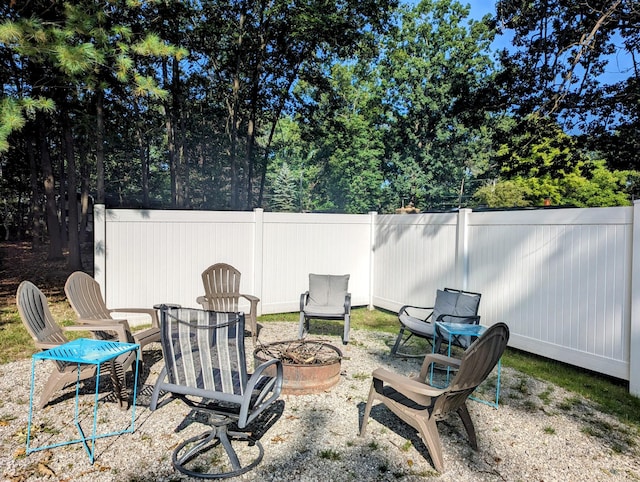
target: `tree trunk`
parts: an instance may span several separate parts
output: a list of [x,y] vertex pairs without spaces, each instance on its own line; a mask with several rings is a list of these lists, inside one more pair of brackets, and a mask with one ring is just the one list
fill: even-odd
[[[171,198],[171,206],[175,208],[177,205],[177,177],[175,145],[175,135],[170,103],[165,103],[165,127],[167,136],[168,154],[170,170]],[[167,60],[163,58],[162,65],[163,82],[165,87],[169,84],[168,75]]]
[[81,143],[80,154],[79,158],[80,162],[80,218],[79,241],[81,245],[87,240],[87,227],[88,223],[90,194],[89,193],[89,179],[88,156],[86,150],[81,146],[85,145]]
[[38,131],[42,173],[43,173],[46,208],[47,229],[49,237],[49,241],[48,260],[63,259],[61,236],[56,204],[55,181],[45,133],[46,127],[44,122],[40,120]]
[[78,229],[79,223],[77,192],[77,183],[75,154],[72,128],[66,113],[63,113],[64,119],[62,120],[64,132],[64,141],[67,164],[67,193],[66,197],[67,201],[68,223],[68,253],[67,266],[73,271],[82,270],[81,254]]
[[[31,131],[31,135],[26,137],[26,151],[29,162],[30,182],[31,197],[30,198],[32,246],[33,247],[40,246],[42,242],[42,206],[40,201],[41,197],[41,192],[38,180],[38,170],[34,148],[32,140],[35,137]],[[29,125],[29,130],[32,131],[32,125]]]
[[60,146],[58,142],[54,144],[58,148],[53,150],[54,154],[54,158],[58,160],[58,191],[57,195],[58,199],[58,214],[60,226],[60,231],[61,243],[63,250],[68,247],[68,233],[67,218],[66,203],[65,201],[67,192],[66,185],[67,185],[65,159],[64,146],[64,138],[62,138]]
[[105,204],[105,183],[104,160],[104,92],[99,87],[96,93],[96,200],[98,204]]
[[177,207],[182,208],[186,207],[188,198],[188,175],[185,157],[184,146],[184,117],[182,113],[181,90],[179,62],[176,58],[173,58],[172,65],[172,112],[174,136],[174,140],[177,166],[176,167],[176,201]]
[[135,124],[136,126],[136,139],[138,146],[139,155],[141,163],[141,185],[143,197],[143,208],[149,208],[149,158],[148,154],[149,150],[145,138],[143,127],[142,118],[137,100],[133,99],[134,112],[137,120]]
[[232,94],[229,106],[230,126],[231,130],[230,135],[230,140],[231,144],[230,153],[231,189],[230,209],[235,210],[240,209],[240,193],[239,176],[237,160],[238,152],[238,132],[240,125],[240,87],[241,83],[240,78],[242,65],[241,60],[241,56],[244,32],[244,26],[246,19],[246,13],[241,13],[239,21],[238,28],[236,60],[235,72],[233,74]]

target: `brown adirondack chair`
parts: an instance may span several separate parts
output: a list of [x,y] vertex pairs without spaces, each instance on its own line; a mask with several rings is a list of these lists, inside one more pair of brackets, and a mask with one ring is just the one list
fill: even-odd
[[[91,331],[98,339],[102,333],[109,333],[111,338],[123,342],[128,342],[128,335],[123,325],[118,323],[96,324],[89,326],[76,325],[61,327],[55,320],[50,311],[46,297],[39,288],[29,281],[24,281],[19,285],[16,295],[16,302],[21,320],[34,341],[37,348],[44,350],[69,342],[63,331]],[[59,361],[52,361],[53,369],[42,392],[38,406],[42,409],[50,401],[56,391],[78,380],[78,367],[76,363],[67,363]],[[111,377],[114,384],[114,391],[121,407],[125,407],[125,386],[124,379],[126,370],[131,366],[136,357],[134,351],[116,358],[111,365]],[[95,376],[96,370],[95,365],[80,365],[80,380],[85,380]]]
[[250,310],[245,315],[255,345],[258,333],[257,324],[257,305],[260,299],[255,296],[241,293],[240,289],[241,273],[237,269],[230,265],[225,263],[217,263],[210,266],[201,273],[205,294],[204,296],[200,296],[195,300],[206,310],[225,312],[239,312],[238,306],[241,297],[245,299],[250,303]]
[[[457,359],[438,354],[426,355],[419,376],[411,378],[399,375],[386,369],[379,368],[374,371],[372,383],[361,426],[360,437],[365,435],[371,408],[374,400],[379,400],[405,422],[417,430],[428,450],[435,468],[440,472],[444,472],[444,465],[441,445],[436,422],[443,419],[452,412],[457,412],[462,421],[473,449],[478,450],[475,429],[466,404],[468,398],[493,370],[506,348],[510,331],[505,323],[497,323],[486,330],[464,353],[462,359]],[[448,386],[443,388],[437,388],[428,384],[431,363],[457,368],[457,373]]]
[[[71,274],[68,278],[65,285],[65,292],[69,302],[78,317],[78,323],[82,325],[118,323],[124,326],[130,337],[128,341],[140,344],[141,349],[149,343],[160,341],[160,331],[157,312],[153,309],[141,308],[125,308],[111,309],[107,308],[97,281],[84,272],[78,271]],[[126,319],[114,319],[111,314],[116,312],[133,313],[142,313],[150,315],[152,324],[150,328],[132,332]],[[104,335],[107,340],[108,335]]]

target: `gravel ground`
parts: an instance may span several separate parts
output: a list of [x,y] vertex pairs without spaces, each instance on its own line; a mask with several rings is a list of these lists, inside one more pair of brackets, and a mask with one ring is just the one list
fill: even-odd
[[[342,375],[338,385],[320,394],[283,397],[267,430],[257,434],[266,448],[263,462],[248,474],[231,480],[291,481],[394,480],[412,481],[432,478],[443,481],[525,481],[640,480],[639,435],[637,430],[600,413],[588,402],[549,384],[532,379],[518,372],[503,368],[499,410],[474,401],[468,402],[478,437],[479,451],[473,451],[468,444],[465,431],[457,416],[439,423],[446,473],[440,474],[434,471],[425,447],[414,432],[380,404],[373,407],[366,437],[358,437],[359,423],[366,401],[373,369],[381,365],[408,375],[419,370],[419,360],[396,358],[389,356],[392,335],[352,330],[350,344],[342,348],[337,328],[334,333],[312,335],[329,341],[343,349]],[[68,445],[25,455],[31,362],[26,360],[0,366],[0,473],[5,481],[57,480],[80,481],[175,481],[188,479],[173,469],[170,457],[174,447],[184,439],[204,431],[204,427],[181,402],[175,401],[152,413],[148,408],[152,386],[162,366],[160,346],[156,344],[144,349],[145,368],[135,413],[135,432],[101,439],[96,442],[96,462],[91,464],[81,444]],[[68,387],[54,403],[34,412],[35,447],[76,434],[73,419],[73,387]],[[120,411],[110,394],[106,382],[98,412],[98,430],[118,430],[131,422],[131,411]],[[263,342],[291,339],[296,336],[297,326],[292,323],[266,323],[260,337]],[[81,420],[89,421],[93,399],[91,383],[86,383],[81,396]],[[46,377],[47,365],[38,365],[36,393]],[[247,352],[253,348],[247,337]],[[491,397],[490,386],[483,395]]]

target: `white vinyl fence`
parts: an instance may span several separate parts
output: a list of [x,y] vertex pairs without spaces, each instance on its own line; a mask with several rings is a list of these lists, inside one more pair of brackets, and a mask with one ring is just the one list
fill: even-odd
[[484,325],[504,320],[511,329],[510,346],[630,381],[630,393],[640,394],[640,203],[632,207],[488,212],[471,212],[406,215],[358,215],[266,213],[259,209],[249,212],[158,211],[95,208],[95,276],[102,286],[109,307],[138,307],[170,302],[194,307],[196,297],[202,294],[201,272],[216,261],[232,264],[242,272],[242,291],[260,297],[259,313],[298,311],[300,294],[308,288],[308,273],[349,274],[353,305],[375,306],[395,311],[405,304],[432,305],[437,288],[457,287],[483,293],[479,311]]

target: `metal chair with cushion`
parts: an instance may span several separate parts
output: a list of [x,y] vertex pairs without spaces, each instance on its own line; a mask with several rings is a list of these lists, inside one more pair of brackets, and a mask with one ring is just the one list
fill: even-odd
[[[435,329],[434,321],[444,322],[467,323],[479,324],[480,318],[478,312],[481,294],[473,292],[449,288],[443,290],[437,290],[434,306],[430,307],[422,307],[406,305],[399,310],[398,316],[401,327],[391,352],[394,355],[411,357],[416,356],[424,356],[424,354],[415,354],[403,351],[413,336],[425,339],[431,344],[436,334],[436,344],[434,351],[439,352],[441,343],[448,341],[438,333],[434,333]],[[459,336],[452,339],[452,344],[467,348],[471,342],[470,338],[465,336]]]
[[[78,323],[84,325],[117,323],[124,326],[131,335],[130,341],[140,344],[141,350],[146,344],[160,341],[160,332],[157,313],[155,309],[139,308],[125,308],[111,309],[107,308],[101,292],[99,283],[89,275],[78,270],[69,276],[65,284],[65,292],[69,302],[78,317]],[[118,312],[147,314],[150,318],[152,327],[131,333],[127,319],[116,319],[111,315]]]
[[[24,281],[19,285],[16,295],[16,301],[21,320],[34,341],[37,348],[44,350],[56,347],[69,341],[63,331],[90,331],[97,339],[105,339],[104,336],[122,342],[129,342],[129,336],[124,325],[119,323],[95,324],[91,326],[77,325],[61,327],[54,319],[50,311],[46,297],[39,288],[29,281]],[[54,367],[44,387],[38,406],[42,409],[52,398],[54,393],[67,385],[94,377],[96,370],[95,365],[81,365],[79,375],[77,364],[58,361],[53,361]],[[111,375],[115,393],[121,408],[126,408],[127,402],[125,375],[126,370],[131,367],[136,357],[134,351],[117,358],[110,363]]]
[[351,295],[348,291],[348,284],[350,275],[331,275],[309,274],[309,289],[300,296],[299,338],[303,338],[309,330],[309,319],[344,319],[343,344],[347,344],[349,340],[350,324]]
[[[181,399],[198,414],[208,417],[209,430],[202,434],[184,441],[174,450],[172,460],[174,467],[181,472],[192,477],[211,478],[224,478],[240,475],[254,468],[263,458],[263,448],[260,441],[243,432],[228,430],[232,423],[240,430],[246,429],[249,423],[258,424],[258,417],[277,401],[282,390],[283,374],[281,361],[274,359],[259,365],[251,376],[247,373],[244,339],[244,313],[226,313],[178,307],[161,307],[161,340],[165,364],[153,390],[150,408],[154,410],[175,398]],[[228,456],[223,460],[210,452],[216,449],[220,444]],[[172,395],[158,404],[162,392]],[[244,450],[236,451],[233,446],[241,445]],[[212,460],[218,460],[219,465],[213,464]]]
[[[438,354],[430,354],[426,356],[418,376],[409,378],[381,368],[376,369],[373,373],[373,379],[361,426],[360,437],[365,435],[372,404],[376,400],[380,401],[406,423],[417,430],[430,455],[436,470],[443,473],[444,467],[441,444],[436,422],[455,412],[460,416],[473,449],[478,450],[475,429],[466,404],[467,399],[480,384],[486,379],[498,362],[506,347],[509,337],[509,329],[505,323],[497,323],[486,330],[464,353],[461,360]],[[457,368],[457,373],[448,386],[440,389],[429,385],[430,366],[436,364]]]
[[250,308],[246,315],[254,344],[256,343],[258,331],[257,326],[257,306],[260,299],[256,296],[240,293],[241,273],[231,265],[223,263],[217,263],[210,266],[202,272],[202,279],[205,292],[205,296],[199,296],[196,300],[204,309],[225,312],[239,312],[239,306],[240,298],[245,298],[250,304]]

